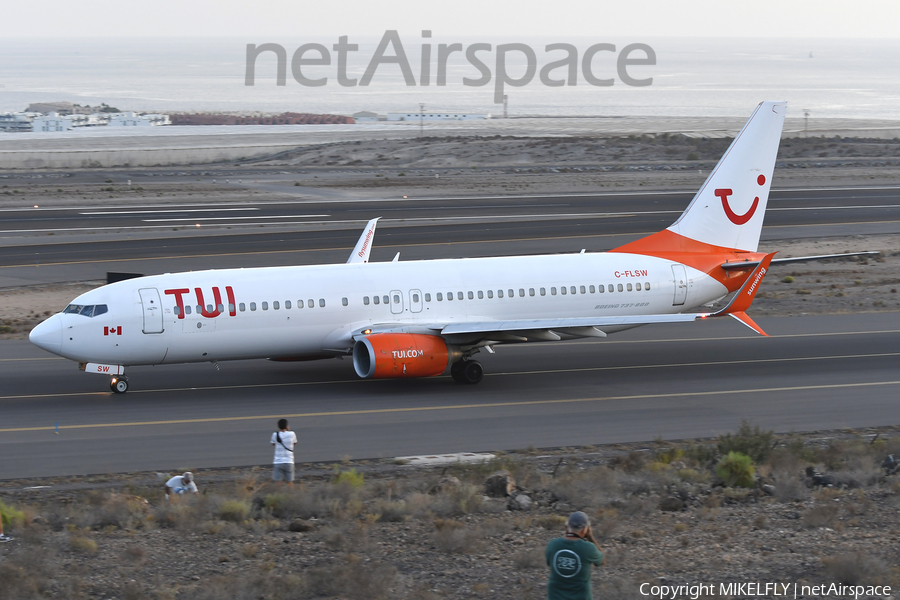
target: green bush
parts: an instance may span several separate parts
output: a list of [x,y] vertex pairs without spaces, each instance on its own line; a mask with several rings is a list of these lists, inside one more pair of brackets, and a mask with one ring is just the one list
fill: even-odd
[[358,472],[352,468],[346,471],[335,470],[334,484],[346,486],[356,489],[359,489],[363,487],[364,483],[364,474]]
[[737,452],[731,451],[719,461],[716,471],[727,487],[732,487],[736,486],[748,488],[753,486],[754,482],[754,475],[755,471],[752,459],[747,455]]
[[247,501],[232,499],[223,502],[217,509],[216,514],[220,519],[237,523],[241,523],[247,519],[250,513],[251,507]]
[[760,464],[766,461],[774,446],[773,441],[774,435],[772,431],[761,431],[759,426],[752,427],[747,420],[743,420],[739,429],[735,434],[725,434],[719,436],[717,445],[720,454],[725,455],[731,452],[736,452],[749,456],[755,464]]
[[0,519],[2,519],[2,523],[4,530],[13,527],[21,527],[24,523],[25,518],[23,511],[17,510],[0,502]]

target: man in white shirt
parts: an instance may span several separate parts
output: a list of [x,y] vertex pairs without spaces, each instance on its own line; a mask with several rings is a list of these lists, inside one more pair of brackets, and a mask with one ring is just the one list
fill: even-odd
[[273,474],[272,479],[282,485],[282,481],[287,481],[289,486],[293,486],[295,468],[294,463],[294,447],[297,443],[297,439],[295,433],[289,430],[287,419],[280,419],[277,425],[279,430],[271,435],[271,443],[275,449],[273,463]]
[[168,480],[165,485],[165,494],[167,501],[172,494],[181,495],[190,492],[196,494],[198,493],[198,488],[193,480],[193,476],[191,472],[186,472],[180,476],[175,476]]

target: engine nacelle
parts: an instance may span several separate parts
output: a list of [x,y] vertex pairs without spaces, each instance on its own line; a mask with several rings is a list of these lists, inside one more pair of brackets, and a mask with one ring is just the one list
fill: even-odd
[[461,353],[456,347],[449,347],[441,337],[421,334],[396,333],[383,333],[370,335],[360,339],[355,343],[353,351],[353,363],[356,373],[363,378],[395,378],[436,376],[443,373],[450,362],[457,360],[461,357]]

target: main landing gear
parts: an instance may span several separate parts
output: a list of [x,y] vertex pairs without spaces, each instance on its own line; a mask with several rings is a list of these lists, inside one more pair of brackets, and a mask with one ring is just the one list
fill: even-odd
[[119,375],[112,378],[110,382],[110,387],[111,391],[117,394],[123,394],[127,392],[129,388],[129,383],[127,377],[123,375]]
[[451,365],[450,373],[452,378],[459,383],[476,384],[482,380],[484,372],[482,365],[478,361],[472,360],[460,360]]

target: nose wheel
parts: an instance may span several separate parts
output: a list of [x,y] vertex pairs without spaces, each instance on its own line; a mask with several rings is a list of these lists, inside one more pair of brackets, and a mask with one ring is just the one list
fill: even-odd
[[459,361],[452,363],[450,373],[452,378],[459,383],[472,384],[477,384],[482,380],[484,372],[482,365],[477,361],[469,360]]
[[110,383],[110,387],[111,391],[117,394],[123,394],[127,392],[129,388],[128,378],[124,376],[117,376],[112,378]]

